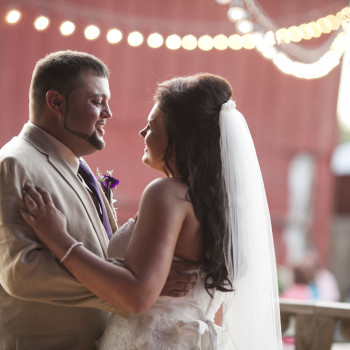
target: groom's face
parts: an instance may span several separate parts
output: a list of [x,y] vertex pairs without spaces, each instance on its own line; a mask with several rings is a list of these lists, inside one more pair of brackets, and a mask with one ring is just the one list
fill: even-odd
[[64,127],[66,131],[72,135],[83,155],[95,152],[104,148],[105,144],[104,137],[106,120],[112,116],[109,106],[110,94],[108,78],[98,77],[92,74],[87,74],[82,77],[78,88],[72,91],[66,100],[66,108],[64,118]]

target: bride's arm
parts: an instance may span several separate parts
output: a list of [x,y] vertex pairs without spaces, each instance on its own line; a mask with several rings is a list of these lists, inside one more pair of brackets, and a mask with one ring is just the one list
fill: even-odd
[[[155,302],[163,287],[169,272],[178,236],[190,204],[179,195],[179,188],[176,182],[160,179],[151,183],[145,190],[141,199],[138,217],[125,258],[125,268],[114,265],[96,256],[88,250],[81,246],[76,246],[63,262],[65,266],[78,280],[99,297],[114,306],[136,313],[144,311]],[[24,196],[27,206],[31,209],[30,214],[22,211],[22,215],[27,222],[35,231],[44,244],[61,260],[69,248],[76,242],[67,232],[65,217],[55,207],[48,192],[39,187],[27,186]]]

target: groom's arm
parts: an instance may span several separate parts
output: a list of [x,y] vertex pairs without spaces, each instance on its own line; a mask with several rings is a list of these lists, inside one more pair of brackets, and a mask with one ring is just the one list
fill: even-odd
[[187,295],[191,291],[195,284],[198,278],[197,272],[193,272],[194,270],[198,270],[200,264],[196,263],[183,261],[173,261],[167,280],[162,290],[161,294],[162,296],[181,297]]

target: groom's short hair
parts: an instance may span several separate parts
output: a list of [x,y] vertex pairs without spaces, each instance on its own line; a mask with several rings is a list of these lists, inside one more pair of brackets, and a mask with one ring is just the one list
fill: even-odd
[[81,81],[80,79],[84,73],[90,73],[98,77],[109,78],[109,71],[106,65],[98,58],[88,53],[76,51],[67,50],[65,51],[60,51],[48,54],[37,62],[33,72],[32,77],[29,94],[29,99],[30,115],[35,118],[39,118],[46,100],[46,93],[50,90],[55,90],[67,97],[78,87]]

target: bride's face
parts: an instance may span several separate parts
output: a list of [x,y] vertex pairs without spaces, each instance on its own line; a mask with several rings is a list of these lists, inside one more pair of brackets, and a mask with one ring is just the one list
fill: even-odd
[[166,132],[165,123],[163,114],[158,107],[156,103],[152,109],[148,117],[147,121],[147,125],[138,133],[144,138],[145,146],[144,153],[142,159],[143,163],[156,170],[158,170],[164,173],[163,169],[164,165],[163,157],[168,144],[168,138]]

